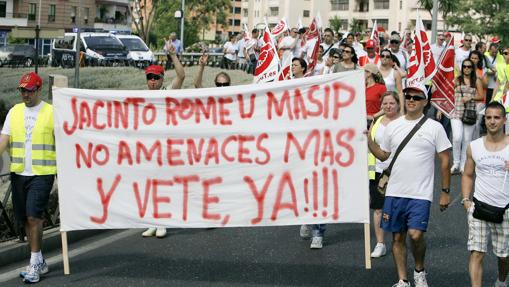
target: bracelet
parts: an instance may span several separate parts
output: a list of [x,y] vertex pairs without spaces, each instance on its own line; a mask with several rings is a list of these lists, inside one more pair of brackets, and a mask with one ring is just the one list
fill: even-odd
[[470,201],[470,199],[468,198],[463,198],[460,203],[463,205],[464,205],[464,203],[468,201],[469,203]]
[[448,188],[442,188],[442,192],[449,194],[450,193],[450,189]]

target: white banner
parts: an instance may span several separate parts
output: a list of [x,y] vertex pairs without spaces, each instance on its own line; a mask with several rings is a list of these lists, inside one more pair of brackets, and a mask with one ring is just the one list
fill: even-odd
[[350,222],[369,223],[368,197],[367,146],[364,132],[366,123],[364,76],[361,70],[350,72],[263,84],[201,89],[146,91],[85,90],[65,88],[54,88],[55,131],[57,150],[61,230],[136,228],[155,226],[182,227],[263,226]]

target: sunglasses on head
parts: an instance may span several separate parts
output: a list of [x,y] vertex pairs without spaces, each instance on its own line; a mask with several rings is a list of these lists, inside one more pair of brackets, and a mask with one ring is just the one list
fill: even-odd
[[423,97],[409,94],[405,94],[404,96],[406,100],[420,101],[426,99]]
[[215,82],[216,87],[219,87],[230,86],[230,83],[228,82]]
[[149,80],[160,80],[161,78],[161,76],[159,75],[151,74],[147,74],[146,79]]

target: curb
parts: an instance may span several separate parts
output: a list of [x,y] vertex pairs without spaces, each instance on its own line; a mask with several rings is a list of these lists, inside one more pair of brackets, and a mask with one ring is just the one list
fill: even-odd
[[[0,243],[0,266],[4,266],[30,258],[30,250],[27,242],[20,243],[16,240],[12,240],[6,242]],[[61,249],[61,236],[59,226],[51,229],[44,231],[42,249],[45,254],[56,250]],[[69,244],[99,234],[109,230],[79,230],[77,231],[67,232],[68,242]]]

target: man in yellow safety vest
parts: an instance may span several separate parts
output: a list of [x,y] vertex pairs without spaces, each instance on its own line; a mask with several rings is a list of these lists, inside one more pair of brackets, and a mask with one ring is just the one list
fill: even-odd
[[23,75],[18,85],[18,89],[21,95],[22,103],[16,105],[10,109],[5,121],[0,137],[0,154],[4,152],[8,146],[11,160],[10,169],[11,173],[12,195],[13,206],[16,219],[24,224],[31,253],[30,263],[20,275],[25,283],[35,283],[40,280],[40,276],[48,272],[48,266],[43,258],[41,251],[43,228],[43,215],[48,203],[49,197],[57,170],[56,163],[55,143],[53,125],[53,106],[41,100],[42,79],[36,73],[32,72]]

